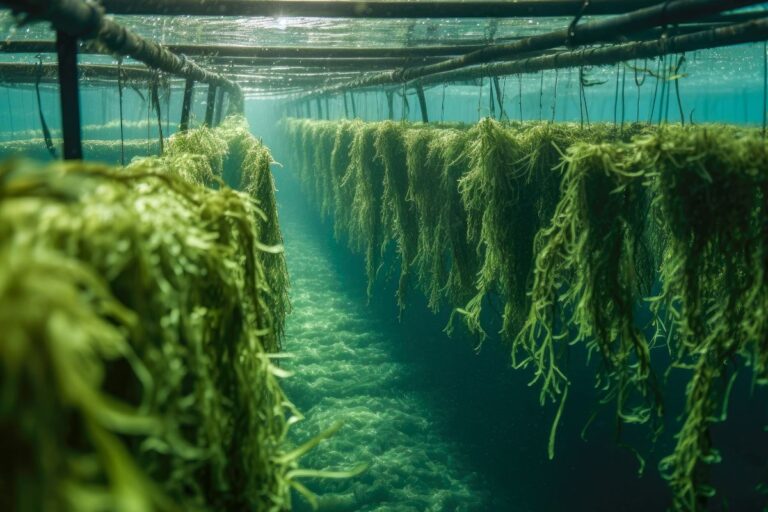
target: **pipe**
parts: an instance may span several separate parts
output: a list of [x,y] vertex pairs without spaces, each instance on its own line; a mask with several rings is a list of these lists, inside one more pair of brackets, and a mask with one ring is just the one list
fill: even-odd
[[424,66],[398,69],[393,71],[371,74],[322,92],[333,93],[346,89],[391,84],[404,83],[431,75],[516,56],[527,53],[552,49],[562,45],[580,46],[602,41],[615,39],[617,34],[624,35],[664,25],[687,22],[724,11],[755,4],[762,3],[762,0],[674,0],[606,19],[593,21],[581,25],[534,36],[514,42],[492,45],[456,58],[448,59],[436,64]]
[[509,75],[520,73],[531,73],[547,70],[588,66],[609,65],[628,60],[658,57],[663,55],[687,52],[768,40],[768,17],[762,19],[740,24],[708,30],[699,33],[672,37],[652,42],[629,43],[615,46],[567,51],[552,55],[484,65],[430,76],[417,81],[423,85],[460,81],[487,76]]
[[131,57],[155,69],[193,81],[216,85],[225,89],[235,98],[240,97],[239,103],[242,103],[242,92],[237,84],[218,74],[206,70],[182,56],[178,56],[159,44],[144,39],[104,15],[104,10],[95,4],[81,0],[0,0],[2,4],[9,6],[16,13],[25,12],[35,19],[50,21],[55,29],[78,39],[98,41],[108,53]]
[[[207,2],[198,0],[101,0],[109,13],[125,15],[175,15],[208,16],[311,17],[336,18],[466,18],[575,16],[581,11],[583,0],[532,0],[463,2],[459,1],[427,2],[390,1],[340,2],[321,2],[309,0],[268,1],[252,0],[220,0]],[[589,14],[600,15],[619,14],[660,3],[661,0],[591,0]]]

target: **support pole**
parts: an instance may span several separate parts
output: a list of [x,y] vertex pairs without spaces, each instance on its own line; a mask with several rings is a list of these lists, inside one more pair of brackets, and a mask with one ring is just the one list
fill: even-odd
[[316,98],[317,117],[318,121],[320,119],[322,119],[323,115],[321,103],[319,96],[318,98]]
[[352,109],[353,118],[357,118],[357,113],[355,100],[353,92],[350,92],[350,97]]
[[311,94],[339,93],[339,91],[391,84],[403,84],[411,81],[476,65],[483,65],[506,59],[519,58],[523,55],[552,49],[565,45],[572,48],[589,45],[595,43],[614,40],[617,34],[627,35],[662,26],[693,21],[725,11],[760,3],[762,0],[677,0],[657,2],[657,4],[635,11],[605,19],[599,19],[511,42],[490,45],[478,50],[434,64],[396,69],[392,71],[366,74],[352,81],[324,88]]
[[326,120],[330,120],[330,115],[329,100],[327,95],[325,98],[324,104],[325,102],[325,118]]
[[206,126],[210,127],[213,126],[214,115],[214,111],[216,103],[217,87],[215,84],[209,84],[208,91],[206,107],[205,122]]
[[423,124],[429,122],[428,118],[428,114],[425,96],[423,86],[420,84],[416,84],[416,91],[420,106],[422,119]]
[[57,31],[57,48],[60,90],[60,96],[63,142],[63,159],[68,160],[82,160],[81,122],[80,115],[80,106],[77,63],[77,38],[60,31]]
[[187,78],[184,91],[180,124],[179,131],[184,132],[189,129],[189,121],[194,89],[194,81]]

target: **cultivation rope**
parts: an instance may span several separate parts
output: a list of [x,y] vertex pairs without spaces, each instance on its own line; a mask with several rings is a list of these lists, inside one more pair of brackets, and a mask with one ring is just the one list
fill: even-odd
[[766,128],[768,128],[768,41],[764,41],[763,44],[763,137],[766,137]]
[[42,56],[38,55],[39,62],[38,63],[38,70],[35,85],[36,94],[39,117],[46,147],[48,151],[53,158],[57,158],[56,151],[52,141],[51,134],[44,116],[40,90],[40,85],[43,69]]
[[553,92],[552,107],[551,106],[552,111],[552,115],[551,122],[554,123],[556,116],[557,96],[558,78],[559,74],[559,70],[555,68],[555,76]]
[[685,118],[683,106],[680,91],[680,81],[681,77],[679,72],[686,59],[684,53],[679,59],[675,71],[675,85],[676,97],[681,121],[681,125],[685,126]]
[[152,79],[150,98],[152,104],[155,110],[157,119],[157,124],[159,136],[160,155],[164,154],[164,140],[161,115],[161,108],[159,98],[159,75],[157,71],[155,71],[153,81]]

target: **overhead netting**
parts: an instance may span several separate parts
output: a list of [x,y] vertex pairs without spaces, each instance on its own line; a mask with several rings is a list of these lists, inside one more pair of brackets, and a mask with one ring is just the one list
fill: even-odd
[[0,165],[0,454],[0,510],[30,511],[289,510],[291,485],[295,485],[297,458],[313,444],[288,452],[282,446],[289,423],[297,416],[278,384],[280,339],[287,310],[287,278],[278,224],[268,150],[249,134],[243,118],[228,118],[219,129],[204,128],[172,137],[164,156],[136,159],[126,168],[77,162],[42,165],[11,160]]
[[556,430],[569,388],[569,347],[582,344],[590,358],[599,360],[594,378],[599,404],[614,406],[618,424],[645,423],[661,428],[665,402],[662,382],[673,367],[687,372],[686,402],[681,417],[674,450],[660,464],[673,491],[676,510],[698,510],[714,491],[708,480],[708,467],[721,458],[709,432],[714,423],[723,420],[736,373],[748,373],[757,386],[768,381],[768,142],[758,130],[726,126],[630,126],[533,123],[501,123],[487,118],[472,126],[441,126],[387,122],[286,120],[283,129],[296,150],[293,164],[321,213],[332,220],[337,235],[365,257],[370,291],[382,265],[387,244],[395,243],[400,277],[396,300],[405,309],[409,288],[421,288],[433,309],[448,305],[481,340],[489,335],[488,321],[498,309],[500,336],[510,345],[514,367],[531,370],[543,404],[555,402],[556,411],[549,443],[549,456],[554,457]]

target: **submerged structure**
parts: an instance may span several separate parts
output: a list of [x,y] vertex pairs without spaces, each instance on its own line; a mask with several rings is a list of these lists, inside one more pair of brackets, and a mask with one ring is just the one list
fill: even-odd
[[[759,510],[768,506],[768,137],[768,4],[746,0],[598,0],[309,2],[8,0],[0,2],[0,85],[8,109],[0,126],[0,509],[24,511],[287,510],[293,509],[350,510]],[[546,480],[591,430],[620,450],[638,474],[601,466],[607,444],[586,444],[595,461],[579,461],[584,490],[551,480],[552,496],[567,487],[577,498],[525,497],[527,482],[503,480],[500,471]],[[462,373],[431,344],[426,364],[403,347],[394,330],[377,346],[361,317],[398,318],[406,342],[459,344]],[[316,231],[331,245],[326,269],[291,266],[291,236],[303,239],[294,261],[322,262],[300,254]],[[477,351],[505,361],[493,395],[459,399],[481,387],[468,376],[484,374]],[[481,453],[480,447],[527,436],[531,430],[536,463],[504,451]],[[594,489],[620,487],[625,478],[643,479],[647,495],[596,496]],[[352,302],[317,278],[338,267]],[[532,396],[537,412],[514,408]],[[300,306],[314,312],[292,310],[289,289]],[[418,368],[439,376],[417,380]],[[481,460],[502,459],[503,470]]]

